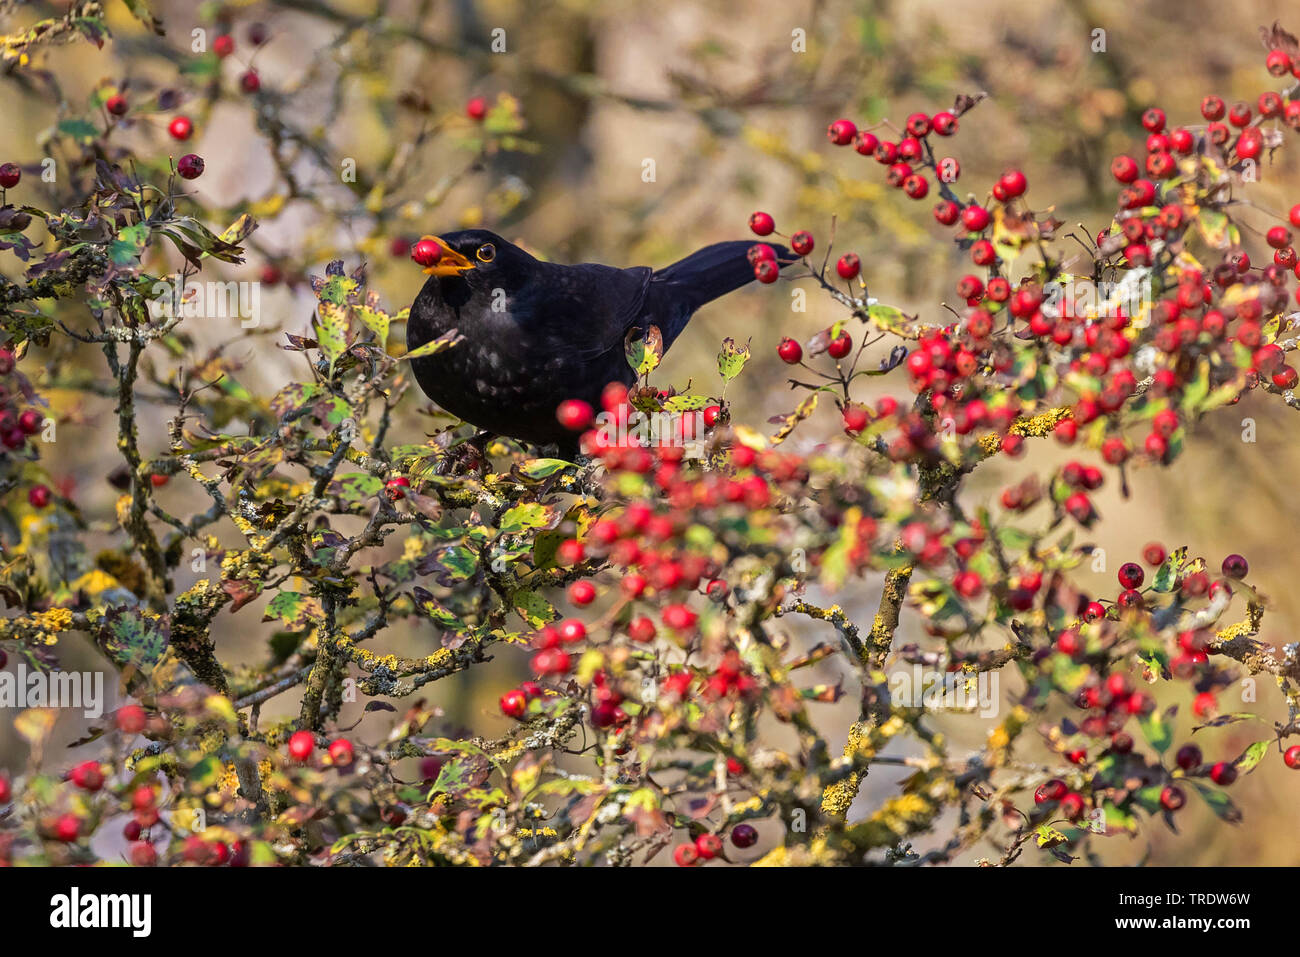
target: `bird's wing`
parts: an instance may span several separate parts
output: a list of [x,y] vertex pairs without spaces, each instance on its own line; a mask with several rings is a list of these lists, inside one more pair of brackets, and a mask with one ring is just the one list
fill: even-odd
[[[642,327],[647,293],[653,273],[648,267],[622,269],[596,264],[579,264],[554,268],[544,279],[545,294],[537,302],[536,316],[547,336],[565,347],[573,358],[583,363],[614,353],[622,354],[626,334],[632,327]],[[575,304],[585,311],[585,315],[575,314]]]

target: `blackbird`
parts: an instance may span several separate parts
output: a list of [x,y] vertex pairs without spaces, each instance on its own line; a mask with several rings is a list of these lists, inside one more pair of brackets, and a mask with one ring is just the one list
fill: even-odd
[[[556,444],[567,457],[577,451],[576,437],[557,421],[556,409],[565,399],[580,399],[599,409],[602,389],[613,381],[631,385],[636,377],[624,354],[627,332],[658,326],[667,351],[698,308],[756,278],[747,254],[755,242],[731,241],[707,246],[662,270],[640,267],[622,269],[593,263],[565,265],[541,261],[488,230],[468,229],[434,237],[442,252],[411,309],[406,329],[410,350],[455,329],[464,340],[446,350],[410,361],[419,386],[440,407],[483,430],[539,445]],[[794,260],[786,248],[772,244],[781,265]]]

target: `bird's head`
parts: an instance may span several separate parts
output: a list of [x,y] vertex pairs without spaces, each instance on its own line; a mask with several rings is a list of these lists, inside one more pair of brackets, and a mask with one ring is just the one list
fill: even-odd
[[487,278],[496,273],[506,274],[533,259],[526,252],[491,231],[480,229],[468,229],[422,238],[436,242],[441,251],[437,260],[424,268],[426,275],[445,277],[467,276],[472,270],[478,278]]

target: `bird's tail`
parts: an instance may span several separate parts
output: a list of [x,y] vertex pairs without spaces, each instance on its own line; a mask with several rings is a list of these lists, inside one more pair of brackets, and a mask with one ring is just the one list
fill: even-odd
[[[692,313],[702,306],[754,280],[754,268],[748,258],[749,250],[760,241],[741,240],[723,242],[704,247],[681,260],[655,272],[650,280],[656,297],[664,297],[671,308],[662,310],[660,314],[666,317],[671,315],[671,327],[662,329],[667,347],[685,326]],[[772,246],[782,267],[798,260],[786,247],[778,244],[767,244]]]

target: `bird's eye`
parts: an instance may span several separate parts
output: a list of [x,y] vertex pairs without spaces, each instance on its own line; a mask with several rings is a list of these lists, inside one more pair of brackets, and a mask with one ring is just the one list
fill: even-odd
[[480,262],[489,263],[494,260],[496,251],[493,243],[486,243],[479,247],[476,253],[476,257]]

